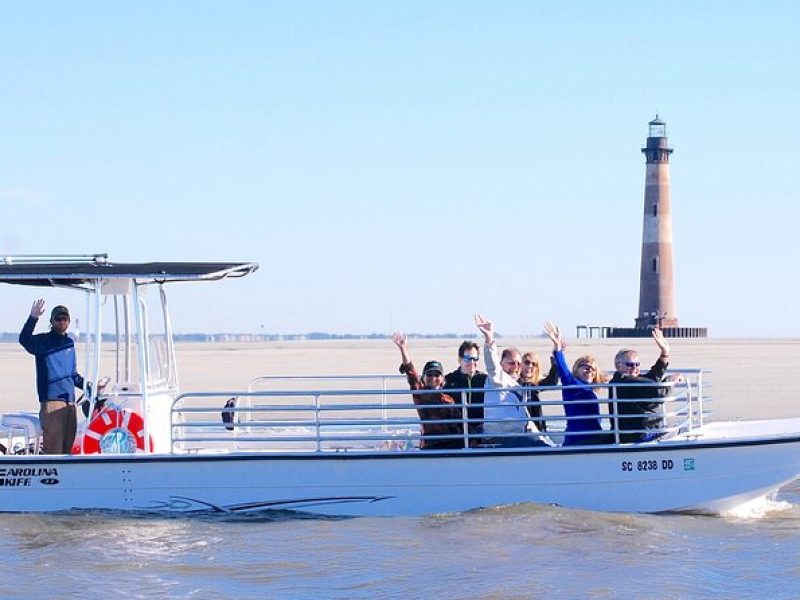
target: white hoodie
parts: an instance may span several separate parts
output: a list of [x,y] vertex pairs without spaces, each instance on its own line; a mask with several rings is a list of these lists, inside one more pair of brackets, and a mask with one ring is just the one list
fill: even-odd
[[519,387],[519,383],[510,375],[503,371],[500,365],[500,359],[496,343],[484,345],[484,358],[486,363],[488,375],[484,386],[486,390],[498,390],[496,391],[486,391],[484,395],[484,416],[485,422],[483,428],[484,433],[488,435],[507,433],[525,434],[527,430],[528,416],[526,407],[521,404],[522,400],[521,392],[507,389]]

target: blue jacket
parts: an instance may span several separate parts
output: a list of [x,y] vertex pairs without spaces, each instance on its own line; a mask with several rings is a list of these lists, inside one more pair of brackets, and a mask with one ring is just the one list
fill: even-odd
[[[598,415],[600,411],[598,402],[569,403],[573,400],[597,400],[597,396],[589,386],[562,390],[562,397],[565,402],[564,410],[567,417],[572,417],[567,423],[566,432],[573,435],[565,435],[564,441],[562,445],[566,446],[583,443],[595,437],[597,433],[602,431],[599,417],[595,416],[590,417],[586,415]],[[554,355],[562,385],[581,385],[585,383],[577,379],[568,367],[563,352],[557,350]],[[588,435],[581,435],[576,432],[586,432]]]
[[75,401],[74,387],[83,389],[84,379],[77,373],[74,341],[67,335],[63,335],[53,331],[36,335],[32,335],[38,319],[29,317],[22,329],[19,338],[19,343],[31,354],[35,356],[37,379],[37,391],[40,403],[49,400],[63,400],[71,403]]

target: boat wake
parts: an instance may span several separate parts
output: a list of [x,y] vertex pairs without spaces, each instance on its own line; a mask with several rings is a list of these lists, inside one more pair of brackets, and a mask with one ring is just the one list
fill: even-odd
[[771,494],[748,501],[720,514],[721,517],[742,520],[756,520],[787,513],[796,508],[796,506],[790,502],[776,499],[776,494]]

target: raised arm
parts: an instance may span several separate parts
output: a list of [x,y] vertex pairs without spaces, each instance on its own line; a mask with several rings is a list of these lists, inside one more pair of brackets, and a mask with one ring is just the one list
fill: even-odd
[[402,364],[406,365],[412,362],[408,354],[407,335],[402,332],[397,331],[392,336],[392,340],[400,351],[401,355],[401,360]]
[[559,378],[559,374],[557,365],[554,354],[551,354],[550,359],[550,368],[546,376],[539,381],[538,385],[543,386],[557,385]]
[[668,365],[670,353],[670,347],[660,328],[654,328],[652,331],[652,336],[660,352],[658,360],[654,364],[648,372],[643,374],[644,377],[657,381],[661,381],[664,377]]
[[44,313],[44,309],[45,303],[44,299],[39,299],[33,302],[29,316],[21,331],[18,339],[20,344],[31,354],[36,354],[37,351],[35,338],[33,334],[37,321]]
[[475,314],[475,323],[479,331],[483,334],[486,345],[492,345],[494,342],[494,326],[492,322],[487,320],[480,314]]
[[487,320],[480,314],[475,314],[475,322],[478,329],[483,335],[485,343],[484,355],[488,376],[498,384],[502,379],[502,373],[499,369],[500,362],[494,338],[494,326],[492,322]]
[[563,351],[565,347],[564,341],[561,334],[559,326],[549,321],[546,321],[543,326],[544,332],[552,342],[554,347],[554,352]]
[[39,319],[45,312],[44,308],[45,304],[45,300],[40,298],[33,302],[31,309],[30,316],[35,319]]
[[559,376],[563,385],[575,385],[577,381],[568,366],[563,352],[565,347],[565,343],[560,332],[560,327],[549,321],[546,321],[543,326],[544,331],[553,344],[553,356]]
[[652,331],[652,336],[654,340],[660,351],[660,358],[666,362],[670,355],[670,347],[661,329],[656,327]]

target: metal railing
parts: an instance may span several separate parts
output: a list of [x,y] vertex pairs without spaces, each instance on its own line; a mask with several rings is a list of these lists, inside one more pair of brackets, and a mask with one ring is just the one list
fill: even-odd
[[[690,434],[702,426],[705,413],[703,370],[670,371],[684,375],[684,383],[664,382],[635,385],[662,389],[663,398],[561,400],[561,391],[576,387],[608,388],[609,384],[512,388],[514,392],[538,390],[543,398],[537,402],[513,402],[525,413],[515,418],[474,417],[469,414],[497,405],[430,403],[429,397],[441,394],[442,390],[391,389],[405,378],[388,375],[355,376],[259,378],[252,381],[247,391],[184,393],[173,402],[171,413],[172,453],[193,453],[243,451],[260,452],[361,452],[404,451],[439,448],[470,450],[503,447],[513,439],[524,438],[548,447],[558,447],[567,437],[581,433],[564,431],[572,420],[597,419],[606,438],[603,444],[618,445],[632,437],[667,439],[679,434]],[[638,417],[654,420],[659,426],[635,430],[623,424]],[[527,411],[529,407],[540,407],[544,415],[535,419],[546,424],[546,432],[537,431]],[[657,407],[644,414],[630,414],[624,406],[644,402]],[[567,416],[575,405],[597,405],[596,413]],[[341,388],[345,382],[380,383],[373,389]],[[509,431],[487,433],[483,428],[502,422]],[[468,389],[452,389],[445,392],[457,399]],[[258,390],[257,387],[278,385],[301,388]],[[442,418],[427,417],[437,410],[450,412]],[[234,399],[234,406],[224,408],[226,399]],[[317,389],[301,389],[315,384]],[[222,412],[230,418],[226,424]],[[486,387],[485,392],[497,391]]]
[[68,265],[77,264],[102,264],[108,261],[108,253],[96,253],[94,254],[33,254],[7,255],[3,256],[3,263],[7,265],[16,264],[24,264],[55,263]]

